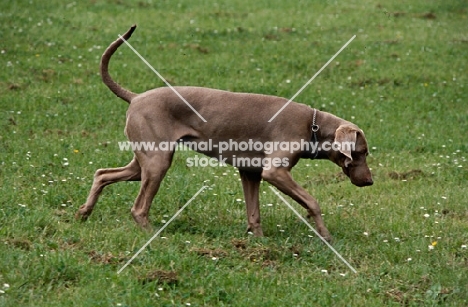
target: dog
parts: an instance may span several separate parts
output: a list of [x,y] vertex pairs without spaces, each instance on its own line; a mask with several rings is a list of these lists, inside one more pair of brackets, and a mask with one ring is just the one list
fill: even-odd
[[[210,157],[220,159],[237,167],[240,174],[246,206],[248,226],[246,231],[250,231],[256,236],[263,236],[260,220],[259,201],[259,187],[262,179],[268,182],[303,206],[314,220],[316,229],[323,238],[330,241],[331,236],[323,221],[318,203],[306,190],[293,180],[290,171],[301,158],[316,159],[327,159],[340,166],[353,184],[360,187],[373,185],[373,179],[366,160],[368,148],[364,132],[354,124],[329,113],[317,110],[303,104],[292,102],[270,122],[271,117],[289,102],[286,98],[250,93],[238,93],[208,88],[184,86],[157,88],[138,94],[125,89],[113,80],[108,71],[110,58],[123,43],[130,38],[136,27],[135,24],[121,37],[109,45],[101,57],[100,71],[103,82],[114,94],[129,103],[126,119],[125,134],[131,142],[153,142],[157,144],[172,142],[198,144],[209,141],[215,144],[229,141],[257,143],[278,142],[298,143],[313,142],[319,147],[326,144],[354,144],[353,148],[332,148],[328,150],[307,150],[294,148],[294,150],[262,150],[231,148],[221,152],[220,148],[214,147],[198,151]],[[149,227],[148,216],[151,204],[172,161],[174,150],[135,150],[133,160],[125,167],[97,170],[86,203],[79,208],[76,217],[85,221],[91,213],[104,187],[110,184],[122,181],[141,181],[140,191],[131,210],[132,215],[137,224],[145,228]],[[274,161],[269,165],[234,165],[238,158],[258,159],[256,161]]]

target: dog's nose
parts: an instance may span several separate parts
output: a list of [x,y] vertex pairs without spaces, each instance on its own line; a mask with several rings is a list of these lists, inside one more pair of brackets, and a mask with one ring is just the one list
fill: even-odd
[[360,181],[356,183],[353,182],[356,186],[361,187],[369,186],[373,185],[373,181],[372,178],[367,178],[367,179]]

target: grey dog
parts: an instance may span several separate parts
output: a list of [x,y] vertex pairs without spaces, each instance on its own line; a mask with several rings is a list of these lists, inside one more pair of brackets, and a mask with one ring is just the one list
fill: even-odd
[[[220,153],[219,147],[198,151],[208,156],[216,158],[224,157],[225,162],[232,164],[235,157],[281,162],[264,167],[260,166],[237,166],[240,174],[247,211],[248,229],[258,236],[264,235],[260,223],[259,198],[259,187],[262,179],[268,182],[303,206],[314,220],[317,230],[323,238],[330,241],[331,237],[323,221],[318,203],[306,190],[293,180],[290,171],[300,158],[319,159],[327,159],[339,165],[354,185],[361,187],[373,184],[372,176],[366,162],[368,147],[363,131],[354,124],[329,113],[317,110],[303,104],[292,102],[269,123],[270,118],[288,102],[286,98],[250,93],[236,93],[208,88],[184,86],[158,88],[137,94],[123,88],[112,79],[108,71],[109,60],[122,43],[130,38],[136,27],[134,24],[123,36],[112,43],[102,55],[100,68],[102,80],[114,94],[129,103],[126,120],[125,134],[131,142],[186,142],[197,143],[210,141],[214,144],[231,140],[238,142],[314,142],[318,145],[347,143],[354,144],[353,148],[332,148],[328,150],[276,150],[272,151],[258,150],[230,150]],[[86,219],[91,213],[104,187],[110,184],[122,181],[141,181],[141,187],[131,211],[134,220],[142,227],[149,227],[148,216],[151,204],[172,161],[174,150],[136,150],[131,162],[125,167],[97,170],[86,203],[78,209],[77,218]],[[207,121],[205,122],[176,94],[175,90]]]

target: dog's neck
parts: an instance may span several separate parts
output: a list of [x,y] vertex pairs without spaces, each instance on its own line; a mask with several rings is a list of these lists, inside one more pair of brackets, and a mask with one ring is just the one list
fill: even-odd
[[[321,150],[316,150],[319,148],[327,141],[332,143],[334,139],[334,133],[337,127],[331,131],[329,126],[322,123],[328,115],[329,117],[331,114],[326,113],[314,108],[312,114],[311,121],[309,127],[309,139],[312,145],[309,151],[303,153],[303,158],[308,158],[313,160],[320,159],[328,159],[327,151]],[[332,119],[334,116],[332,115]]]
[[[312,134],[311,143],[312,141],[314,145],[312,146],[317,146],[318,144],[317,132],[319,131],[320,127],[317,123],[317,112],[318,110],[314,108],[313,118],[311,126],[311,130]],[[313,155],[312,159],[316,159],[317,158],[319,154],[319,150],[316,149],[314,153],[313,151],[312,154]]]

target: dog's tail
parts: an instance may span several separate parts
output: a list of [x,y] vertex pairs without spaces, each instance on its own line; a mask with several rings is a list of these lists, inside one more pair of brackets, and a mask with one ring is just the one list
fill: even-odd
[[131,101],[137,94],[127,90],[113,80],[109,73],[108,68],[109,63],[110,59],[115,52],[124,42],[124,41],[129,39],[136,28],[136,25],[133,25],[123,36],[112,43],[108,47],[103,54],[101,58],[100,69],[101,77],[104,83],[115,95],[129,103],[131,103]]

